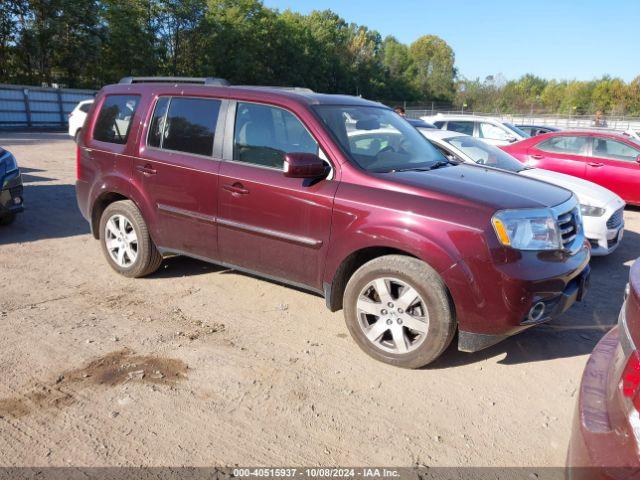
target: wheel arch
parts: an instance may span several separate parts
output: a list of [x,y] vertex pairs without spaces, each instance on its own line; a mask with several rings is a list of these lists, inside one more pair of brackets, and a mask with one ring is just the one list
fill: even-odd
[[[364,264],[376,258],[387,255],[402,255],[414,258],[425,262],[425,260],[406,250],[388,246],[368,246],[352,252],[340,263],[333,276],[331,282],[324,282],[323,287],[326,304],[330,311],[334,312],[343,308],[343,297],[346,286],[353,273]],[[445,282],[449,297],[452,296]]]

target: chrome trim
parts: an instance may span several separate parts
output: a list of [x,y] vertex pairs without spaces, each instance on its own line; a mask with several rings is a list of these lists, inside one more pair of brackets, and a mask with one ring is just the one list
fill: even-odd
[[571,254],[576,254],[582,247],[585,241],[584,228],[582,221],[582,217],[580,213],[580,206],[577,198],[573,193],[570,199],[550,209],[556,222],[556,225],[560,234],[560,242],[563,243],[561,224],[565,223],[571,220],[572,217],[575,217],[577,229],[574,236],[570,237],[567,239],[570,243],[566,246],[562,245],[560,249]]
[[214,224],[218,223],[216,217],[189,210],[182,209],[163,204],[157,204],[157,209],[161,212],[168,214],[187,218],[192,219],[206,223]]
[[290,234],[283,232],[250,225],[225,219],[219,218],[218,217],[217,222],[219,225],[234,229],[246,231],[252,233],[285,241],[316,249],[321,247],[323,241],[307,237]]

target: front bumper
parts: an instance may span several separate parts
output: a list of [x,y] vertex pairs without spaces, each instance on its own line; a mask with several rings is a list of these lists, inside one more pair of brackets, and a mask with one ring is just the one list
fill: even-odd
[[[486,255],[479,254],[458,262],[441,274],[450,292],[455,306],[459,332],[459,349],[463,351],[475,351],[487,347],[536,324],[553,319],[569,308],[575,302],[581,299],[588,285],[590,252],[589,244],[585,241],[574,253],[553,251],[546,252],[520,251],[499,248],[490,250],[491,261],[487,261]],[[545,304],[544,316],[529,318],[532,307],[540,302]]]
[[459,332],[458,345],[459,350],[467,352],[474,352],[491,346],[527,328],[543,323],[547,322],[559,316],[567,310],[577,301],[582,301],[586,295],[590,284],[590,268],[587,264],[580,274],[571,280],[560,294],[552,297],[538,298],[533,301],[531,305],[544,305],[543,313],[537,318],[532,318],[529,314],[520,322],[519,327],[504,335],[474,333],[461,330]]
[[583,216],[585,235],[590,243],[592,256],[601,256],[610,254],[618,247],[623,237],[624,229],[624,218],[623,220],[624,205],[616,209],[617,204],[607,206],[606,213],[600,217]]
[[22,212],[24,208],[23,203],[23,187],[21,173],[20,172],[11,173],[3,178],[2,181],[0,193],[0,216]]

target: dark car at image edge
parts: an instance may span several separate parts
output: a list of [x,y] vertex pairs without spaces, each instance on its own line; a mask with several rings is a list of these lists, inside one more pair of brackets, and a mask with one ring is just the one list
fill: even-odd
[[7,225],[13,222],[17,213],[23,212],[23,187],[21,174],[15,157],[8,151],[0,147],[0,225]]
[[[578,202],[571,192],[549,184],[492,169],[451,164],[417,130],[386,106],[355,97],[319,94],[301,89],[232,86],[220,79],[127,79],[99,91],[78,141],[76,190],[79,207],[101,245],[110,267],[127,277],[141,277],[155,272],[165,254],[182,254],[283,282],[322,294],[332,312],[343,308],[348,329],[358,345],[373,358],[398,366],[416,368],[432,362],[445,350],[458,330],[458,349],[473,352],[557,316],[583,297],[588,282],[590,251],[583,232]],[[366,139],[366,131],[389,133],[382,141]]]

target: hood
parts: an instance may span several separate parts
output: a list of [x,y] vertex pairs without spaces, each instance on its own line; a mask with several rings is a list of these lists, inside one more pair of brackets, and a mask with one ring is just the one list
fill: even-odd
[[425,189],[444,195],[466,200],[474,204],[487,206],[496,210],[503,209],[554,207],[570,199],[572,194],[570,191],[553,185],[517,174],[478,166],[462,165],[446,167],[424,172],[400,172],[377,174],[386,180],[421,189]]
[[573,176],[543,169],[537,168],[522,170],[519,174],[532,178],[554,184],[572,191],[578,198],[580,204],[603,208],[610,204],[616,209],[625,205],[624,201],[615,193],[595,183]]

